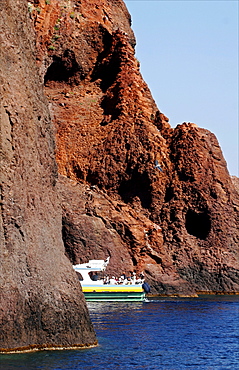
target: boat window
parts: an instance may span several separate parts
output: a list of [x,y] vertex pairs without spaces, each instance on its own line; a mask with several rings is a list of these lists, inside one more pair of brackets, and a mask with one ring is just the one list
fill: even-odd
[[76,272],[79,280],[82,281],[83,281],[83,278],[81,274],[77,271],[78,272]]
[[96,272],[90,272],[89,274],[92,281],[97,281],[99,278],[98,273]]

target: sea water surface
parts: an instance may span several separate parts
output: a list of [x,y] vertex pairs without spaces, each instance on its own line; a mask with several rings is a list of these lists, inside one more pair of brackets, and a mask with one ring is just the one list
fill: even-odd
[[121,303],[93,302],[88,303],[90,314],[95,327],[99,343],[98,347],[91,349],[83,350],[45,351],[28,354],[0,355],[0,370],[7,370],[23,369],[28,370],[38,369],[47,370],[90,370],[94,369],[127,370],[135,369],[158,370],[204,369],[209,370],[239,370],[239,296],[202,296],[198,298],[171,298],[151,299],[147,302],[138,303],[134,302]]

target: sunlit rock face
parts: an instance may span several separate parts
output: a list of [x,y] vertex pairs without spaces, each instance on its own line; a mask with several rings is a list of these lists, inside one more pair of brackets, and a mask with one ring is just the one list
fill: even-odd
[[45,348],[62,348],[94,345],[96,341],[94,330],[91,324],[80,285],[69,261],[66,257],[61,234],[62,224],[61,209],[56,189],[57,171],[54,154],[55,148],[55,140],[49,114],[48,105],[43,92],[43,85],[39,78],[39,71],[36,63],[35,36],[25,1],[5,0],[0,3],[1,57],[0,71],[1,91],[1,119],[0,146],[1,164],[0,253],[0,352],[23,351]]
[[[61,177],[58,185],[63,208],[62,234],[66,252],[71,262],[85,262],[90,258],[104,258],[111,254],[111,271],[121,273],[121,269],[139,272],[144,271],[153,291],[163,294],[194,294],[198,291],[213,292],[238,292],[238,216],[239,206],[238,195],[229,175],[218,142],[213,134],[190,123],[184,123],[172,129],[167,118],[157,107],[146,84],[142,78],[135,55],[135,39],[130,26],[130,15],[122,1],[88,0],[66,2],[53,0],[49,3],[40,0],[34,2],[30,16],[36,32],[37,58],[55,129],[56,141],[56,159]],[[162,170],[156,167],[157,162]]]

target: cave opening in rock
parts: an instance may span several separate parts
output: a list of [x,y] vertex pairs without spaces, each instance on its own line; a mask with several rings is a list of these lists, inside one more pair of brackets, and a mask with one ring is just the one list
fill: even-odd
[[92,74],[92,81],[96,80],[101,79],[100,87],[104,93],[115,83],[119,74],[121,70],[121,58],[120,60],[122,45],[121,41],[119,41],[114,45],[114,49],[112,51],[112,40],[113,42],[112,36],[107,32],[103,36],[104,50],[99,55],[96,62],[94,70]]
[[118,75],[120,72],[120,62],[117,54],[113,54],[111,60],[103,66],[102,70],[101,71],[100,77],[102,81],[101,84],[101,88],[103,92],[106,92],[109,87],[111,87],[116,80]]
[[137,173],[139,172],[135,171],[130,179],[122,182],[119,188],[119,194],[124,202],[127,203],[132,203],[137,196],[140,200],[142,207],[146,209],[149,209],[152,203],[152,198],[151,191],[150,180],[147,173],[146,172],[142,173]]
[[186,228],[188,233],[202,240],[206,239],[210,231],[211,227],[211,221],[207,210],[202,211],[197,213],[193,210],[189,209],[186,214],[185,223]]
[[76,61],[75,56],[73,52],[69,50],[65,50],[63,57],[53,56],[53,61],[49,67],[48,68],[44,78],[44,84],[47,84],[48,81],[67,82],[74,76],[75,80],[76,79],[80,76],[77,77],[80,71],[80,67]]
[[84,173],[80,166],[79,165],[79,164],[74,161],[72,163],[72,168],[73,172],[77,179],[82,180],[84,179]]
[[[101,105],[102,109],[103,107],[104,112],[104,116],[109,117],[111,122],[115,120],[120,116],[121,110],[117,106],[119,99],[119,94],[120,88],[119,84],[116,84],[112,90],[111,93],[112,93],[111,96],[107,96],[106,94],[102,100]],[[107,120],[104,117],[104,119],[101,123],[102,126],[105,125]]]
[[165,195],[165,202],[167,203],[171,201],[169,200],[172,200],[174,196],[174,192],[172,188],[170,187],[169,186],[166,190]]

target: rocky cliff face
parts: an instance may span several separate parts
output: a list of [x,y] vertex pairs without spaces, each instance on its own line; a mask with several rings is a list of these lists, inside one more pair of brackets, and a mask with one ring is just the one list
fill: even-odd
[[35,37],[25,1],[6,0],[0,3],[1,15],[0,19],[1,55],[0,73],[1,89],[1,123],[0,142],[1,164],[0,245],[0,352],[19,351],[45,348],[90,346],[96,343],[95,335],[78,281],[69,261],[65,256],[61,235],[61,210],[56,189],[57,171],[54,155],[55,146],[53,132],[47,102],[44,96],[42,83],[39,78],[39,72],[36,61]]
[[[130,27],[130,17],[122,0],[37,0],[29,2],[19,1],[8,0],[1,3],[0,8],[4,15],[1,19],[1,177],[1,216],[0,220],[1,240],[1,295],[0,299],[1,325],[0,347],[2,351],[56,347],[70,347],[94,344],[96,339],[76,276],[72,272],[71,263],[84,262],[91,258],[111,257],[110,273],[144,271],[153,291],[162,294],[192,295],[199,291],[210,292],[239,292],[238,229],[239,202],[237,192],[228,173],[218,142],[213,134],[190,123],[184,123],[172,129],[166,116],[159,111],[139,71],[139,65],[134,55],[135,38]],[[56,149],[47,104],[55,127]],[[43,83],[48,103],[43,96]],[[55,162],[55,157],[58,165],[59,181]],[[157,160],[162,171],[154,165]],[[59,202],[61,198],[62,218]]]
[[[119,0],[44,1],[36,0],[31,4],[30,15],[35,26],[38,52],[38,61],[56,130],[56,157],[60,175],[59,190],[63,200],[63,238],[67,254],[72,262],[84,262],[91,258],[104,258],[111,254],[111,271],[120,273],[122,269],[140,271],[144,270],[155,292],[163,294],[193,294],[197,291],[239,292],[238,277],[239,266],[238,253],[238,218],[239,206],[238,195],[228,173],[226,164],[215,136],[191,123],[184,123],[172,129],[166,116],[159,111],[139,71],[139,64],[134,55],[135,38],[130,27],[130,16],[123,2]],[[156,161],[160,164],[162,171],[155,166]]]

